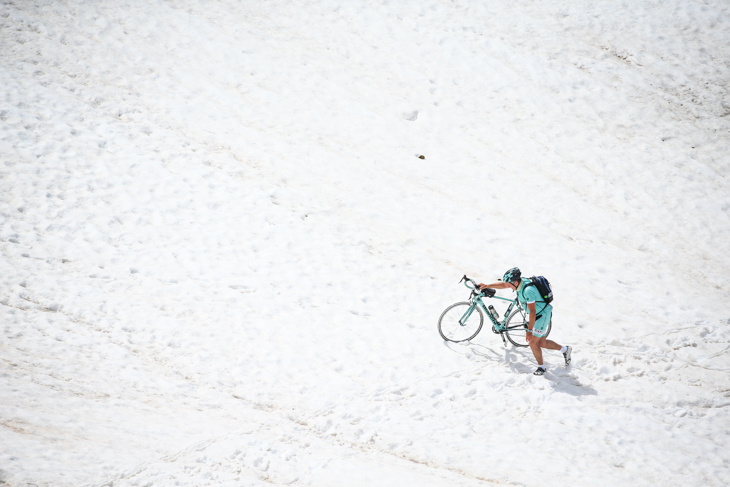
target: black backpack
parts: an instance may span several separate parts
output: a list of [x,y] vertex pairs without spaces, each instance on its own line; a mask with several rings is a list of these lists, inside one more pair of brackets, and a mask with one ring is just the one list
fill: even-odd
[[553,301],[553,293],[551,289],[549,281],[543,276],[533,276],[529,278],[530,281],[525,287],[532,285],[536,287],[542,299],[546,305]]

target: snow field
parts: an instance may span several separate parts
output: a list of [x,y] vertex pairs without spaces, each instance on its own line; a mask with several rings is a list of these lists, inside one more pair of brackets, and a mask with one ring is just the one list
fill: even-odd
[[[28,2],[0,5],[0,155],[3,332],[0,338],[0,480],[11,485],[534,485],[656,485],[725,485],[728,481],[728,290],[728,109],[727,5],[715,3],[512,2],[344,3],[155,1],[151,2]],[[486,283],[514,265],[550,277],[557,295],[553,339],[576,346],[573,366],[565,370],[558,354],[547,352],[548,376],[535,379],[531,352],[503,347],[487,328],[469,345],[441,344],[434,323],[444,307],[468,295],[456,282],[464,273]]]

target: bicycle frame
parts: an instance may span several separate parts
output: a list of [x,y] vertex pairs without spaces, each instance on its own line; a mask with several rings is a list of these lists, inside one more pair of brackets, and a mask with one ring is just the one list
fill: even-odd
[[470,316],[476,306],[478,304],[490,319],[497,330],[506,330],[505,325],[506,320],[509,316],[515,306],[517,307],[523,317],[525,317],[525,312],[517,299],[511,299],[498,296],[492,296],[491,299],[497,299],[509,302],[510,304],[503,316],[501,322],[496,320],[488,310],[482,300],[482,296],[477,296],[470,299],[473,306],[469,309],[462,319],[465,320]]
[[[499,333],[504,343],[507,343],[503,335],[506,331],[525,327],[523,323],[527,320],[525,311],[517,298],[513,299],[506,298],[494,295],[488,296],[476,292],[476,283],[465,276],[464,277],[466,287],[472,290],[472,294],[468,301],[472,304],[459,321],[462,326],[469,318],[477,306],[479,305],[492,322],[494,332]],[[494,318],[485,305],[482,300],[485,297],[506,301],[510,303],[502,318],[501,322]],[[513,310],[515,306],[523,318],[518,326],[507,327],[506,322]],[[474,287],[467,285],[470,281]]]

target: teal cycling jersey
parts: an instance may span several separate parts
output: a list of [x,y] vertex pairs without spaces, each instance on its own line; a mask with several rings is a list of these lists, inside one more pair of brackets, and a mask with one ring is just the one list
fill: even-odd
[[530,279],[523,278],[517,289],[517,298],[524,307],[529,316],[529,309],[526,304],[535,303],[536,311],[536,315],[540,315],[545,310],[552,311],[552,306],[544,302],[536,286],[533,285],[527,286],[527,284],[531,283]]

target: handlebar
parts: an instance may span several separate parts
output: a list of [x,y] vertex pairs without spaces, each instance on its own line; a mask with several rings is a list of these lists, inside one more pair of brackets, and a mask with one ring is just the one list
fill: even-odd
[[[477,285],[477,283],[471,279],[464,275],[460,281],[459,282],[459,283],[464,282],[466,287],[472,290],[476,289]],[[469,285],[471,282],[471,286]]]
[[459,282],[464,282],[465,286],[472,291],[472,295],[482,294],[488,297],[494,296],[497,290],[490,288],[484,288],[480,290],[477,287],[477,283],[473,280],[464,275]]

